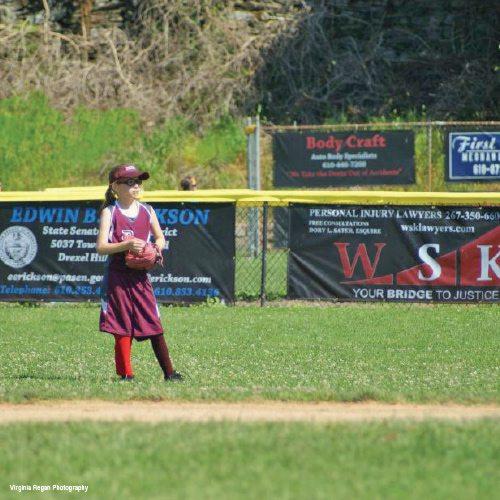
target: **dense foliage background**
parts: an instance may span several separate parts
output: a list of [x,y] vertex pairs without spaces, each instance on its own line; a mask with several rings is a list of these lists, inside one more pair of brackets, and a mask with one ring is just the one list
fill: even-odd
[[[495,0],[442,0],[438,2],[391,0],[228,0],[4,0],[0,6],[0,119],[0,180],[8,190],[47,185],[95,184],[103,182],[107,168],[118,161],[137,161],[157,174],[161,187],[176,187],[180,176],[190,172],[202,177],[202,187],[245,187],[243,117],[259,113],[264,122],[277,124],[388,121],[407,119],[464,120],[499,119],[498,11]],[[423,165],[427,155],[423,138],[417,137],[417,162]],[[270,158],[264,149],[264,187],[270,187]],[[18,177],[3,168],[13,164],[26,174],[36,171],[37,175]],[[416,171],[422,185],[426,172]],[[442,150],[436,151],[436,162],[442,161]],[[445,189],[439,177],[434,189]],[[432,149],[442,147],[438,136]]]
[[1,36],[0,69],[3,83],[0,96],[5,97],[27,90],[41,90],[63,107],[78,105],[135,107],[152,119],[160,120],[179,114],[188,115],[202,122],[228,113],[249,114],[261,106],[263,116],[278,123],[300,122],[319,123],[342,114],[357,120],[376,115],[382,116],[394,110],[401,113],[424,109],[428,116],[440,119],[492,119],[498,116],[498,32],[499,12],[495,0],[441,0],[437,2],[393,0],[265,0],[244,2],[213,0],[123,0],[7,0],[1,12]]

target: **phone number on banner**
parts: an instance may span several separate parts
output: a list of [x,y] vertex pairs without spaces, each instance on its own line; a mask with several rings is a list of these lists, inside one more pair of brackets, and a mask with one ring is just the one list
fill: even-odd
[[445,210],[442,217],[446,220],[457,220],[472,221],[474,220],[479,221],[500,221],[500,210],[490,210],[486,211],[478,210],[462,210],[457,209],[453,210]]
[[177,288],[169,287],[155,287],[154,292],[155,296],[160,297],[169,297],[173,296],[178,297],[180,296],[185,297],[218,297],[220,293],[219,289],[215,288],[203,288],[181,287]]

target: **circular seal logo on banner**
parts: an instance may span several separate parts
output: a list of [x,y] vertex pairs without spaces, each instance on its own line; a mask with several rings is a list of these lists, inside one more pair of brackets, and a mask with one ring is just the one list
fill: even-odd
[[21,268],[31,263],[36,256],[38,247],[35,235],[30,229],[22,226],[12,226],[4,230],[0,235],[0,260],[5,264],[13,268]]

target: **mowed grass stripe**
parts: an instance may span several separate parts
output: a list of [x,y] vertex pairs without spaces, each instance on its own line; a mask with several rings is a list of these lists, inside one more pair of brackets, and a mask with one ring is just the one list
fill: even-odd
[[368,400],[422,402],[498,403],[500,391],[498,305],[437,305],[424,307],[412,304],[356,304],[337,307],[222,307],[160,308],[175,366],[187,376],[184,383],[164,383],[149,342],[133,343],[133,357],[136,379],[133,383],[120,383],[114,373],[113,337],[97,331],[99,309],[95,306],[24,307],[0,305],[0,399],[13,402],[35,399],[153,399],[220,400],[270,399],[306,401],[325,400],[350,401]]
[[[193,499],[206,498],[229,499],[292,498],[296,499],[359,498],[489,498],[499,488],[498,461],[500,449],[499,422],[486,421],[464,424],[440,424],[433,422],[418,424],[356,424],[352,425],[270,424],[241,424],[233,423],[189,424],[172,423],[159,425],[129,424],[19,424],[0,428],[1,496],[7,496],[10,484],[83,484],[89,487],[86,497]],[[43,495],[50,498],[61,494],[48,492]]]

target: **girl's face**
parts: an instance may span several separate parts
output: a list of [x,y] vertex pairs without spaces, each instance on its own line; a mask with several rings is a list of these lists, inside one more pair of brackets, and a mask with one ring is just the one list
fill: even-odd
[[126,200],[135,200],[139,199],[142,193],[142,180],[133,178],[129,178],[127,179],[119,179],[113,183],[112,187],[119,199]]

